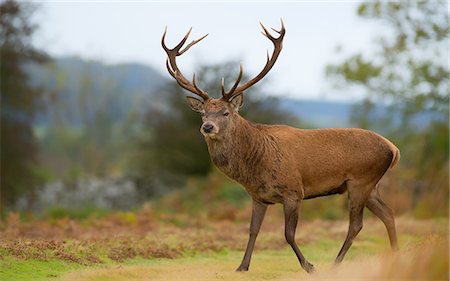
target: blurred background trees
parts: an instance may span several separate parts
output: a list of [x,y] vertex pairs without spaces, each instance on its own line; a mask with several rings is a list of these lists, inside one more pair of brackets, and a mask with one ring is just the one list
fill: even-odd
[[42,63],[48,59],[42,51],[35,49],[31,44],[31,39],[37,27],[31,20],[35,7],[28,4],[22,4],[12,1],[5,1],[0,4],[0,40],[1,122],[1,147],[0,151],[1,159],[0,169],[1,173],[1,216],[4,217],[4,209],[12,207],[18,198],[26,194],[31,205],[35,194],[34,190],[42,181],[37,163],[38,144],[33,131],[33,121],[37,113],[42,109],[40,101],[41,91],[31,86],[29,77],[24,70],[24,66],[29,63]]
[[[400,148],[402,156],[401,166],[405,178],[414,182],[415,194],[423,193],[424,197],[430,197],[426,203],[439,209],[445,214],[448,210],[448,200],[436,200],[440,198],[448,198],[449,140],[449,75],[448,62],[445,58],[448,54],[448,43],[450,30],[446,3],[442,1],[417,1],[391,2],[374,1],[361,4],[358,9],[358,15],[366,19],[379,21],[386,29],[375,39],[376,43],[373,56],[367,57],[360,53],[351,55],[339,63],[328,66],[327,73],[339,86],[363,92],[366,98],[356,106],[351,119],[357,126],[380,131],[390,137]],[[381,116],[375,112],[379,103],[387,104],[389,109]],[[428,120],[425,126],[418,121],[418,115]]]

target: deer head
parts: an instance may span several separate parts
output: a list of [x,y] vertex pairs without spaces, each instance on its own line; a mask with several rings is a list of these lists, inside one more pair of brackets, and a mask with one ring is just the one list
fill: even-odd
[[279,34],[279,37],[273,37],[265,27],[260,23],[263,30],[262,34],[268,38],[275,46],[271,57],[267,52],[267,61],[264,67],[259,74],[240,86],[243,70],[241,64],[238,77],[231,89],[227,93],[224,86],[224,79],[222,78],[222,98],[212,98],[203,90],[198,87],[196,83],[195,74],[193,75],[192,82],[186,79],[179,69],[176,63],[176,58],[184,53],[190,48],[205,38],[208,34],[196,40],[194,40],[182,49],[191,32],[191,28],[177,46],[171,49],[168,48],[165,43],[166,29],[162,37],[161,43],[168,56],[166,63],[167,70],[181,87],[193,93],[196,96],[187,96],[188,105],[195,111],[201,113],[203,122],[200,131],[205,137],[215,140],[220,139],[220,135],[228,130],[235,125],[234,122],[239,116],[238,112],[243,103],[243,97],[244,91],[261,80],[270,70],[275,63],[282,49],[282,43],[285,33],[283,21],[281,19],[281,30],[272,29]]

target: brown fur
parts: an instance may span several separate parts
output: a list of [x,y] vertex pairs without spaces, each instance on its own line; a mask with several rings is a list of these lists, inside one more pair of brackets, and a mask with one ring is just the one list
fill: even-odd
[[334,191],[351,179],[367,178],[367,181],[378,181],[389,167],[394,165],[399,153],[395,146],[384,138],[372,132],[360,129],[327,129],[303,130],[281,125],[266,125],[254,124],[236,115],[234,128],[226,134],[222,140],[218,141],[210,138],[206,138],[207,145],[213,162],[224,174],[242,184],[253,198],[261,202],[280,203],[286,200],[293,200],[297,201],[307,198],[316,197]]

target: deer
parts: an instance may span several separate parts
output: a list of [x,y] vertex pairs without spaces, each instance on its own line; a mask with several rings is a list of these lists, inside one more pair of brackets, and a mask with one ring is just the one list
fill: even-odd
[[286,30],[281,19],[281,30],[272,29],[278,36],[271,34],[261,22],[262,34],[270,40],[274,47],[272,55],[267,54],[267,61],[263,68],[253,79],[241,84],[243,69],[241,63],[238,77],[230,90],[226,91],[223,77],[221,83],[221,98],[211,98],[207,92],[198,87],[194,72],[192,82],[185,78],[177,65],[176,59],[209,34],[193,41],[183,48],[192,30],[192,27],[178,44],[172,50],[165,45],[167,26],[160,42],[167,55],[166,66],[169,73],[182,88],[195,95],[187,95],[187,101],[192,110],[201,114],[202,124],[199,130],[204,137],[210,157],[215,166],[225,175],[243,186],[252,199],[252,211],[248,241],[243,259],[236,271],[248,271],[255,243],[268,206],[279,203],[283,206],[285,225],[285,239],[294,252],[302,268],[309,273],[314,272],[314,266],[304,257],[295,240],[299,209],[302,200],[347,193],[348,200],[349,224],[346,238],[335,260],[336,265],[341,262],[358,234],[363,227],[363,213],[365,206],[383,222],[386,228],[392,250],[398,250],[398,244],[393,211],[382,200],[379,191],[379,182],[386,172],[396,166],[400,158],[400,151],[391,141],[373,131],[355,128],[302,129],[284,125],[270,125],[254,123],[240,116],[239,111],[243,104],[244,92],[265,77],[274,65],[281,51]]

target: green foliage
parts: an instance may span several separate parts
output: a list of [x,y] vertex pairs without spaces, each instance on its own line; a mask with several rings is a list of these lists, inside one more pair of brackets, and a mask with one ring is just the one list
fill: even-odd
[[40,173],[36,170],[37,156],[38,149],[32,126],[36,114],[40,109],[41,92],[29,85],[28,78],[23,69],[24,65],[31,62],[40,63],[46,60],[45,56],[38,50],[33,47],[31,43],[32,36],[37,27],[31,20],[35,7],[27,3],[18,3],[14,1],[5,1],[0,4],[0,42],[1,120],[1,163],[0,167],[1,173],[1,196],[0,217],[4,217],[5,209],[12,208],[19,197],[27,193],[29,206],[33,205],[34,190],[43,180]]
[[335,65],[330,65],[327,69],[328,76],[334,78],[340,86],[359,85],[361,90],[365,90],[368,97],[388,97],[390,101],[398,105],[396,109],[401,111],[402,115],[408,115],[405,121],[407,125],[413,115],[425,111],[435,112],[441,114],[444,120],[448,120],[449,86],[449,75],[448,68],[444,59],[447,53],[447,42],[450,30],[445,1],[409,1],[397,3],[389,3],[377,1],[360,4],[358,14],[363,17],[381,22],[388,28],[389,36],[379,37],[376,41],[376,47],[374,55],[369,59],[365,58],[360,54],[356,54]]
[[179,214],[188,214],[194,217],[205,215],[213,216],[224,215],[224,213],[232,213],[245,208],[251,203],[251,198],[242,186],[231,180],[226,177],[215,168],[205,177],[192,177],[188,178],[184,187],[153,201],[157,210],[163,213],[171,212]]
[[52,114],[49,118],[49,122],[42,130],[40,141],[44,160],[42,164],[50,170],[62,176],[65,182],[76,182],[81,176],[104,176],[112,174],[117,169],[126,147],[122,145],[129,136],[124,133],[128,119],[117,121],[114,110],[120,98],[116,83],[112,77],[106,78],[96,71],[93,63],[86,63],[78,76],[73,74],[72,80],[79,76],[76,93],[70,93],[72,81],[58,77],[72,76],[70,72],[52,65],[47,65],[45,69],[51,77],[57,77],[57,81],[52,98],[49,102],[52,108]]
[[343,62],[342,65],[334,66],[332,65],[327,68],[327,74],[331,75],[335,73],[342,73],[346,80],[350,82],[364,85],[373,77],[380,76],[382,69],[382,67],[376,65],[364,59],[362,55],[358,54],[349,58],[349,59]]
[[348,218],[347,197],[344,193],[344,195],[337,195],[322,197],[315,199],[302,201],[301,206],[300,214],[302,219],[310,220],[313,219],[336,220],[344,220]]
[[103,217],[107,215],[109,211],[104,209],[100,209],[94,206],[86,206],[82,208],[75,208],[71,209],[57,206],[53,206],[48,208],[44,212],[46,217],[52,219],[57,219],[66,218],[75,219],[98,218]]
[[234,205],[237,206],[242,206],[243,204],[244,203],[249,201],[249,196],[242,186],[233,182],[229,182],[227,181],[219,188],[217,196],[219,200],[229,202]]

